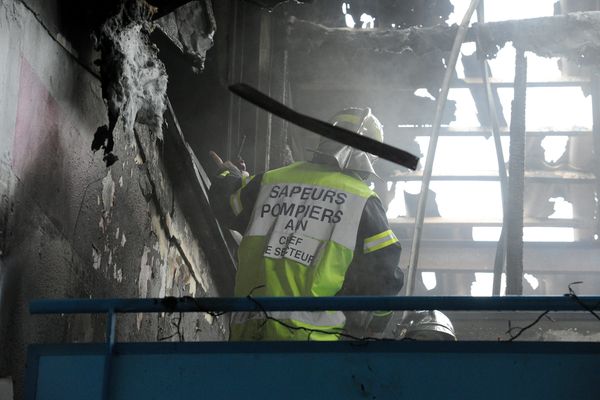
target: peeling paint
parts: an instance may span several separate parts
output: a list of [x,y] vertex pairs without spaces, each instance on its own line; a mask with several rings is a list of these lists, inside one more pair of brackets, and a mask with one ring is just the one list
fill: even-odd
[[[140,273],[138,278],[138,282],[139,298],[146,298],[148,294],[148,284],[151,278],[152,273],[151,268],[151,263],[148,262],[148,257],[150,253],[151,249],[145,246],[140,263]],[[140,329],[142,320],[143,314],[139,313],[137,316],[137,326],[138,330]]]
[[111,172],[109,168],[106,176],[102,181],[103,186],[102,193],[102,199],[105,216],[109,213],[114,204],[115,188],[115,184],[112,178]]
[[98,271],[101,265],[102,258],[101,253],[97,250],[95,246],[92,245],[92,246],[93,268]]
[[122,269],[121,268],[117,268],[117,264],[114,264],[113,267],[113,278],[119,283],[121,283],[123,279]]
[[158,239],[158,243],[154,246],[157,246],[156,249],[160,254],[163,259],[168,255],[169,247],[169,241],[166,234],[161,226],[160,217],[153,207],[151,215],[151,222],[152,230],[156,235]]
[[185,283],[187,293],[191,296],[194,297],[196,296],[196,288],[197,286],[196,281],[191,274],[188,277],[187,281]]
[[168,261],[166,258],[162,264],[161,263],[160,276],[160,284],[158,297],[163,299],[166,295],[167,291],[167,277]]

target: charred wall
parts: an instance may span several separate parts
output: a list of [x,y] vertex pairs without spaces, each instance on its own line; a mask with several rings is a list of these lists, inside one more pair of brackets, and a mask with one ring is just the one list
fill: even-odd
[[[170,296],[214,296],[225,293],[232,284],[212,275],[210,256],[212,244],[205,241],[210,235],[207,221],[187,215],[190,193],[180,190],[187,182],[173,181],[173,171],[166,166],[165,151],[173,152],[173,146],[184,146],[183,142],[160,140],[155,126],[134,122],[130,129],[120,118],[114,129],[116,162],[107,168],[101,152],[92,153],[91,146],[96,129],[108,122],[99,73],[93,62],[98,56],[89,37],[90,28],[76,19],[65,19],[67,3],[79,10],[78,2],[5,0],[0,3],[0,56],[3,66],[0,76],[0,212],[2,220],[0,279],[0,367],[0,375],[15,378],[17,398],[21,398],[26,346],[32,342],[104,341],[104,319],[100,317],[42,317],[29,315],[27,308],[31,299],[50,298],[159,297]],[[213,319],[203,314],[187,314],[180,324],[179,315],[147,315],[120,316],[117,331],[119,340],[182,340],[220,339],[226,337],[226,321]],[[199,228],[190,225],[198,220],[207,222]],[[164,135],[175,135],[178,131],[167,130]]]

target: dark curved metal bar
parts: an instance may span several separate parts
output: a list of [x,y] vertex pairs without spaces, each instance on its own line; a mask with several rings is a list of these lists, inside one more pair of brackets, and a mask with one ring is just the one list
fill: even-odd
[[296,125],[309,130],[317,134],[372,154],[410,169],[415,170],[419,162],[419,158],[408,152],[355,133],[349,130],[338,127],[326,122],[302,114],[297,112],[248,85],[243,83],[239,83],[229,86],[229,90],[251,103],[283,119]]

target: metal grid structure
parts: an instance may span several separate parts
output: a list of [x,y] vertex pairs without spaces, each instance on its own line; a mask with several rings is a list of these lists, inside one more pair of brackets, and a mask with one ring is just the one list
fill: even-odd
[[[431,175],[431,180],[439,182],[500,182],[504,207],[504,221],[484,220],[451,220],[440,217],[425,216],[422,229],[426,231],[424,242],[418,245],[435,252],[436,246],[454,246],[465,251],[478,260],[469,262],[473,272],[494,272],[493,295],[500,294],[501,273],[506,272],[507,294],[523,294],[523,274],[534,261],[545,259],[544,254],[550,250],[555,257],[546,270],[543,265],[535,265],[535,272],[554,280],[558,266],[564,267],[559,271],[565,274],[574,273],[573,278],[579,272],[595,282],[597,272],[585,270],[586,259],[599,257],[597,240],[599,211],[597,197],[599,183],[600,160],[595,156],[600,150],[600,114],[598,77],[592,73],[591,78],[566,76],[559,80],[551,81],[527,80],[526,57],[517,49],[515,82],[495,81],[491,75],[488,63],[482,59],[479,76],[469,76],[451,81],[451,89],[469,89],[478,111],[486,111],[488,118],[484,122],[480,117],[481,127],[468,130],[462,130],[444,127],[439,130],[439,135],[450,138],[494,136],[499,168],[499,175],[477,174],[467,175],[443,174]],[[593,112],[593,127],[592,131],[572,130],[527,130],[525,116],[526,94],[530,88],[563,88],[578,87],[589,91],[592,98],[592,109],[581,112]],[[529,169],[525,151],[526,141],[530,138],[541,138],[551,136],[566,136],[570,139],[592,138],[593,145],[587,149],[593,162],[589,170],[579,170],[557,167],[542,169]],[[535,191],[554,185],[561,187],[564,192],[569,192],[573,186],[577,186],[576,192],[585,193],[590,197],[581,200],[595,204],[593,214],[587,218],[575,215],[573,219],[531,217],[524,214],[523,206],[527,200],[524,190],[527,185],[535,185]],[[572,228],[576,234],[575,243],[523,243],[523,227],[548,228]],[[489,243],[477,243],[479,251],[473,251],[471,232],[474,227],[502,227],[502,233],[494,255]],[[512,88],[515,96],[512,112],[510,129],[498,123],[504,117],[498,103],[498,88]],[[392,227],[400,237],[409,240],[414,228],[419,230],[418,219],[410,216],[391,219]],[[441,267],[432,256],[418,267],[418,271],[436,271],[449,276],[453,267]],[[395,180],[407,182],[424,180],[425,172],[399,174]],[[504,161],[500,139],[504,136],[511,136],[511,158]],[[405,127],[408,135],[429,137],[431,128],[423,127]],[[538,294],[558,294],[566,289],[565,285],[560,288],[541,288]],[[477,12],[477,22],[484,22],[484,1],[480,0]],[[467,294],[462,292],[450,293],[446,290],[443,294]]]

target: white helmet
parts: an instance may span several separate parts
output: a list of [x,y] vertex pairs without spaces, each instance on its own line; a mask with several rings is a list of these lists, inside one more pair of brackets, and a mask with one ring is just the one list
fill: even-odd
[[430,340],[453,341],[457,340],[452,323],[446,315],[437,310],[428,310],[426,311],[415,311],[408,314],[403,321],[404,329],[403,338],[415,340]]
[[[318,162],[322,161],[336,165],[342,170],[348,170],[360,173],[376,174],[373,168],[373,163],[377,157],[373,155],[327,138],[322,137],[315,152],[316,156],[313,160]],[[367,108],[347,108],[339,112],[332,117],[330,121],[333,125],[350,130],[360,135],[382,142],[384,138],[383,127],[379,120],[372,114],[371,109]]]

